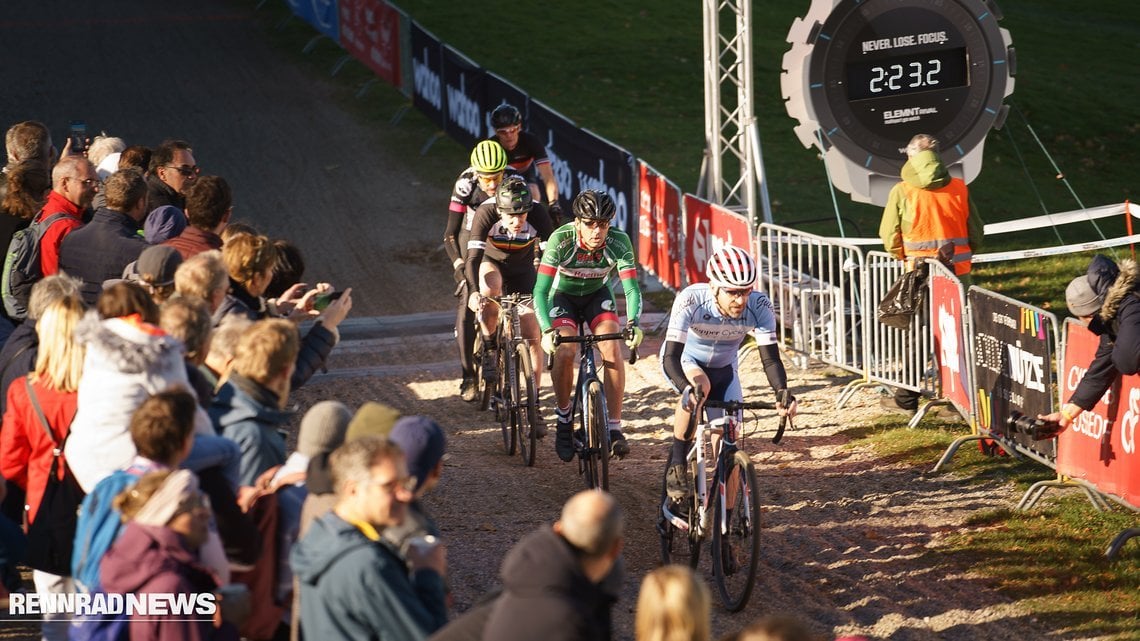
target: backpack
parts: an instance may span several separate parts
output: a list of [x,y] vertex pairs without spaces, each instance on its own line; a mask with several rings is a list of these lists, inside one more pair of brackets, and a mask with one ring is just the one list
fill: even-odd
[[[40,423],[53,444],[53,457],[47,484],[35,518],[27,528],[28,543],[27,554],[28,565],[37,570],[63,576],[69,575],[78,509],[85,495],[62,456],[67,437],[60,441],[56,440],[34,392],[30,381],[25,378],[28,395]],[[58,476],[62,464],[63,479]]]
[[3,300],[4,307],[9,317],[15,320],[22,320],[26,318],[28,301],[32,286],[43,278],[40,256],[40,245],[43,235],[57,221],[69,216],[67,212],[60,212],[45,216],[41,216],[27,227],[14,233],[8,247],[0,280],[0,296]]
[[74,540],[74,547],[71,559],[71,575],[81,589],[89,593],[95,593],[100,589],[99,572],[101,560],[122,532],[125,526],[121,519],[121,514],[112,504],[116,496],[137,483],[142,474],[128,470],[118,470],[100,481],[84,499],[80,506]]

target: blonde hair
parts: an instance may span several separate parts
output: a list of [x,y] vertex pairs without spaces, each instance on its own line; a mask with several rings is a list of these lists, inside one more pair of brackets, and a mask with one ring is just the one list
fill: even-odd
[[133,519],[134,517],[158,490],[173,472],[172,470],[150,472],[142,476],[139,481],[116,496],[112,502],[112,506],[119,511],[121,520],[125,523]]
[[668,564],[651,572],[642,580],[635,617],[635,637],[637,641],[709,641],[711,637],[710,624],[711,598],[708,589],[689,567]]
[[235,350],[232,367],[233,371],[262,385],[267,385],[294,363],[298,355],[300,341],[297,329],[290,321],[282,319],[270,319],[256,322],[242,335]]
[[33,371],[34,380],[57,391],[66,393],[75,392],[82,374],[85,347],[76,341],[74,335],[75,329],[84,314],[84,306],[78,296],[65,296],[47,306],[36,323],[36,331],[40,338],[35,367]]
[[240,234],[226,240],[222,248],[223,259],[230,277],[246,288],[254,279],[272,268],[276,261],[276,249],[268,237],[260,235]]

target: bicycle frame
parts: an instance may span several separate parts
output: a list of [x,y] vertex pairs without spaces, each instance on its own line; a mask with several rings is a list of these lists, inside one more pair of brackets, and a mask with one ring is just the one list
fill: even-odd
[[[736,440],[741,420],[738,414],[726,413],[724,416],[697,424],[693,447],[689,451],[686,458],[687,467],[692,467],[694,474],[694,492],[697,504],[700,508],[696,524],[696,535],[701,538],[705,538],[709,532],[710,504],[714,496],[709,490],[709,480],[706,472],[705,439],[720,436],[714,439],[713,456],[716,461],[713,476],[713,483],[719,495],[724,498],[727,480],[724,476],[725,464],[737,450]],[[688,532],[690,527],[688,522],[673,514],[669,508],[670,501],[666,500],[662,507],[663,515],[670,523],[681,531]],[[725,503],[722,499],[720,512],[717,519],[722,530],[726,527]]]

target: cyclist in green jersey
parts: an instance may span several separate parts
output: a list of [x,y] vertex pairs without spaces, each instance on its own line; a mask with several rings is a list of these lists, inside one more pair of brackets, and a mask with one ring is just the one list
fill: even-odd
[[[613,200],[602,191],[584,190],[576,196],[571,207],[575,220],[560,227],[550,236],[540,264],[534,291],[536,314],[543,333],[542,350],[555,356],[551,376],[556,399],[557,427],[555,449],[560,459],[567,462],[573,459],[574,453],[570,402],[573,384],[576,344],[554,345],[554,335],[577,336],[579,324],[586,323],[595,335],[621,331],[613,294],[608,284],[609,278],[615,271],[621,280],[626,300],[627,327],[632,335],[625,343],[632,349],[640,345],[643,335],[637,325],[641,312],[641,298],[632,244],[627,234],[609,226],[616,210]],[[598,343],[602,356],[612,452],[617,457],[628,455],[629,448],[621,429],[621,417],[625,378],[624,365],[619,344],[615,340]]]

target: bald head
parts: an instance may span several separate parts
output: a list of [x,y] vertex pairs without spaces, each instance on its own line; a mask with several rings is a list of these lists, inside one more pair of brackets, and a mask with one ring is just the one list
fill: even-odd
[[597,491],[582,491],[571,498],[564,506],[560,519],[555,525],[555,530],[573,546],[583,551],[586,555],[595,557],[605,555],[613,550],[616,544],[622,537],[623,523],[622,511],[611,494]]

